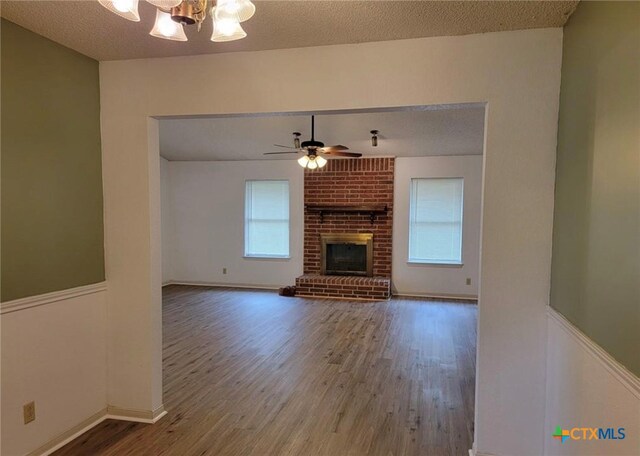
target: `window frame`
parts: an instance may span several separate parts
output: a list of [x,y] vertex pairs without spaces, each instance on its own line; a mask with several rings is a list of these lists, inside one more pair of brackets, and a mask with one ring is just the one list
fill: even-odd
[[[445,267],[460,267],[464,266],[464,211],[464,187],[465,189],[464,177],[460,176],[436,176],[432,177],[411,177],[409,185],[409,207],[407,247],[407,264],[440,266]],[[427,180],[431,181],[438,180],[460,180],[462,183],[462,189],[460,199],[460,260],[444,260],[413,258],[411,255],[411,249],[412,229],[415,209],[414,200],[414,181]]]
[[[291,258],[291,204],[290,179],[246,179],[245,182],[244,194],[243,231],[244,236],[243,241],[243,253],[242,257],[246,259],[269,260],[287,260]],[[249,207],[248,190],[249,184],[254,182],[286,182],[287,186],[287,228],[288,232],[287,241],[287,254],[270,254],[248,253],[249,227]]]

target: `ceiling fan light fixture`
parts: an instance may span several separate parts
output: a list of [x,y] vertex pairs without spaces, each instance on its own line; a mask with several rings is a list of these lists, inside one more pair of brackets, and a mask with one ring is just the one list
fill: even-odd
[[305,169],[310,160],[309,159],[306,155],[304,155],[297,160],[301,167],[302,166]]
[[182,24],[174,21],[169,13],[164,12],[158,9],[156,15],[155,23],[153,28],[150,33],[154,37],[176,41],[187,41],[188,39],[184,31]]
[[318,164],[316,161],[316,159],[309,159],[309,161],[307,164],[307,169],[313,170],[317,168],[318,168]]
[[318,166],[318,168],[322,168],[327,164],[327,160],[323,157],[321,156],[317,156],[315,160]]
[[378,145],[378,136],[377,136],[379,132],[378,130],[371,130],[370,132],[372,135],[371,139],[371,143],[372,147],[377,147]]
[[131,21],[138,22],[140,21],[140,17],[138,11],[138,0],[99,0],[99,3],[104,7],[110,11],[122,17]]

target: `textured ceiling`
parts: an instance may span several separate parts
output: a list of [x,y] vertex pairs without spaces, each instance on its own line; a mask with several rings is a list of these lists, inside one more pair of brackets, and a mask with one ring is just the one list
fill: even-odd
[[[409,110],[327,114],[316,115],[316,138],[327,145],[342,144],[349,147],[351,151],[362,153],[367,156],[376,155],[391,156],[460,155],[482,154],[484,129],[484,106],[471,105],[466,107],[431,109],[424,110],[417,108]],[[310,138],[310,115],[281,115],[276,116],[256,116],[160,120],[160,151],[162,156],[170,160],[245,160],[268,159],[297,159],[297,155],[263,155],[265,152],[284,151],[272,144],[292,145],[293,140],[292,131],[302,132],[302,141]],[[375,129],[380,130],[378,147],[372,148],[369,131]]]
[[576,7],[577,1],[368,1],[278,1],[256,0],[256,15],[243,25],[249,37],[239,41],[227,43],[214,43],[209,40],[212,26],[207,20],[199,33],[193,27],[187,27],[188,42],[175,42],[154,38],[148,35],[155,18],[155,7],[140,0],[141,23],[134,23],[119,17],[105,9],[95,1],[3,1],[0,12],[3,17],[26,28],[98,60],[114,60],[289,48],[403,39],[434,36],[445,36],[521,29],[563,26]]

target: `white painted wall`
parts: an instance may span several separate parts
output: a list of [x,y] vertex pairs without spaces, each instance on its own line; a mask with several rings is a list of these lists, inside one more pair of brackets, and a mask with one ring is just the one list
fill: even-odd
[[[173,249],[172,266],[172,280],[179,283],[225,284],[242,286],[277,287],[295,284],[295,278],[303,273],[303,227],[304,219],[303,186],[303,170],[295,160],[283,161],[241,161],[169,162],[171,183],[162,187],[169,187],[173,215],[172,220],[174,230],[171,245],[163,247]],[[244,228],[245,182],[252,179],[269,179],[288,180],[290,187],[290,259],[244,258]],[[227,274],[223,274],[223,268],[227,268]]]
[[[285,112],[486,102],[483,220],[479,314],[475,436],[478,452],[502,455],[538,455],[544,451],[544,422],[547,307],[549,296],[554,177],[562,40],[562,30],[555,28],[309,48],[100,63],[106,259],[108,279],[109,403],[118,407],[151,411],[162,405],[161,236],[158,124],[152,116]],[[338,75],[330,71],[282,71],[294,63],[297,68],[350,68],[347,74]],[[166,96],[178,81],[189,81],[178,98]]]
[[[626,456],[637,455],[640,448],[640,380],[627,370],[552,308],[549,308],[548,327],[548,348],[546,390],[545,447],[545,456]],[[575,427],[592,427],[615,428],[624,427],[626,436],[624,440],[568,441],[561,443],[551,437],[556,425],[568,429]]]
[[[401,157],[395,160],[393,241],[393,257],[392,276],[395,293],[409,295],[471,297],[477,297],[478,291],[480,237],[481,219],[482,171],[483,156],[479,155],[463,156]],[[464,177],[463,226],[463,243],[462,252],[463,266],[408,263],[409,216],[410,208],[410,194],[411,178],[442,178],[444,177]],[[471,285],[466,285],[466,278],[471,278]]]
[[[2,369],[1,388],[3,393],[1,406],[2,420],[1,438],[2,442],[2,455],[13,456],[28,454],[42,446],[96,414],[106,410],[107,398],[106,291],[101,291],[85,295],[59,300],[1,315],[2,337]],[[31,401],[36,401],[36,420],[24,426],[22,406]],[[17,301],[2,303],[3,308]]]
[[173,260],[173,241],[174,229],[171,199],[170,192],[171,185],[170,180],[170,162],[162,157],[160,157],[161,202],[161,228],[162,250],[162,283],[165,284],[173,281],[173,272],[172,268]]

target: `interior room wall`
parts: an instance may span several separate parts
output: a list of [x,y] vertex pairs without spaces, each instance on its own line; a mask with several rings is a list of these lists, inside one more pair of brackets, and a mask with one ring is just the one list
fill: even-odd
[[[544,421],[547,309],[549,298],[554,179],[562,41],[562,30],[558,28],[295,49],[158,59],[100,62],[101,104],[108,290],[110,404],[150,411],[161,405],[162,352],[161,335],[161,283],[160,188],[157,116],[290,112],[474,103],[486,103],[484,174],[475,430],[476,453],[509,454],[542,454],[545,438]],[[338,76],[332,71],[282,71],[294,65],[298,68],[349,68],[348,74]],[[165,96],[177,81],[186,81],[179,98]]]
[[[1,296],[1,427],[2,455],[27,455],[95,418],[105,410],[107,372],[105,271],[104,267],[99,88],[98,62],[2,19],[1,26],[1,108],[2,122],[1,143],[1,217],[2,221]],[[36,420],[25,425],[23,421],[23,405],[35,401]]]
[[[296,277],[302,274],[303,248],[303,170],[295,160],[285,160],[271,161],[258,160],[252,161],[168,162],[170,185],[163,181],[162,186],[169,189],[173,228],[172,240],[168,248],[172,249],[171,270],[173,282],[265,287],[274,288],[294,284]],[[244,258],[244,247],[245,181],[253,179],[280,179],[289,181],[290,203],[290,259]]]
[[565,28],[558,138],[551,300],[551,305],[639,377],[640,374],[640,244],[640,2],[585,2],[580,4]]
[[99,87],[98,62],[2,19],[1,28],[1,71],[2,121],[1,212],[2,222],[1,245],[1,300],[6,301],[103,281],[105,277],[104,266]]
[[640,295],[640,2],[581,2],[564,29],[561,93],[558,136],[552,274],[549,327],[546,412],[545,433],[550,435],[558,424],[566,428],[580,424],[608,428],[626,427],[625,440],[572,441],[563,445],[549,439],[546,445],[546,455],[634,455],[640,444]]
[[[482,182],[482,163],[483,159],[481,155],[465,156],[401,157],[396,159],[395,182],[395,213],[393,231],[393,284],[396,294],[427,296],[450,296],[468,298],[476,298],[478,294],[479,260],[481,216]],[[410,208],[410,194],[411,178],[442,178],[444,177],[460,177],[464,178],[463,203],[463,245],[462,252],[463,266],[408,263],[409,216]],[[466,284],[467,278],[471,279],[471,285]]]

